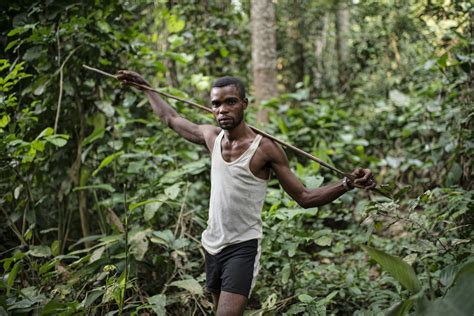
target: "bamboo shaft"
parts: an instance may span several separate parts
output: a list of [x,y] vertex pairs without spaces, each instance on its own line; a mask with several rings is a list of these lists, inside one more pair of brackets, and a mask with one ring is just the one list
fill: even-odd
[[[257,133],[262,135],[278,143],[284,147],[290,149],[298,154],[316,162],[322,166],[331,170],[341,176],[354,180],[353,176],[351,174],[344,172],[333,166],[332,166],[318,158],[298,148],[275,137],[255,127],[249,125],[250,128]],[[182,102],[199,109],[212,113],[212,110],[209,108],[196,103],[167,93],[153,88],[148,86],[138,84],[130,83],[139,88],[155,92],[163,96]],[[103,71],[99,69],[85,65],[82,66],[87,69],[98,73],[111,78],[117,79],[117,76]],[[381,194],[388,197],[386,194],[375,188],[372,190]]]

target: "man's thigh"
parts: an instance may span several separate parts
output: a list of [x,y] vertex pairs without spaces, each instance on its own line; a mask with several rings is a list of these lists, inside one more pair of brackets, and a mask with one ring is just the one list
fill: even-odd
[[218,301],[217,313],[215,314],[218,316],[239,316],[243,315],[244,311],[247,301],[247,297],[243,295],[228,292],[224,291],[221,291]]
[[222,252],[215,255],[211,255],[206,252],[206,284],[207,290],[216,296],[222,291],[239,294],[245,297],[249,296],[253,283],[255,277],[258,270],[259,250],[259,245],[257,240],[251,240],[241,243],[232,245],[224,249]]
[[256,276],[258,265],[258,240],[251,240],[237,245],[228,251],[222,259],[221,290],[226,292],[239,294],[245,297],[249,297],[253,282],[253,281]]

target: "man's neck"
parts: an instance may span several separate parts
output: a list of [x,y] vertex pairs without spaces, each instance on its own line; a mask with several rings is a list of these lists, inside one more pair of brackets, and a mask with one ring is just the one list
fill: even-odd
[[242,120],[240,124],[231,130],[224,130],[224,135],[227,140],[230,141],[240,140],[250,136],[254,133],[253,132],[243,120]]

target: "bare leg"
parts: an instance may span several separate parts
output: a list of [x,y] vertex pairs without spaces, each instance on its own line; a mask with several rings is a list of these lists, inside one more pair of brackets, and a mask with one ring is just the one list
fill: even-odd
[[242,295],[228,292],[222,290],[218,301],[217,316],[242,316],[247,302],[247,297]]
[[214,306],[214,310],[218,310],[217,309],[218,306],[220,293],[211,293]]

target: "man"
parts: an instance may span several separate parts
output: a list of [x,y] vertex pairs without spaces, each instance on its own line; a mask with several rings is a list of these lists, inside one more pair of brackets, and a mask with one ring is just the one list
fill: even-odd
[[[242,315],[258,271],[260,251],[260,241],[262,237],[262,224],[260,215],[264,200],[271,169],[283,188],[299,205],[305,208],[321,206],[336,199],[354,187],[369,189],[375,186],[372,174],[366,169],[356,169],[352,174],[355,178],[354,183],[346,178],[339,182],[314,189],[306,189],[290,169],[287,158],[282,148],[271,140],[255,133],[244,121],[244,111],[248,105],[244,86],[240,80],[232,77],[223,77],[213,83],[210,95],[212,110],[219,127],[208,125],[199,125],[191,122],[182,117],[155,92],[143,89],[154,111],[165,124],[189,141],[206,146],[212,155],[210,204],[208,226],[202,235],[202,244],[205,251],[207,289],[212,295],[217,311],[217,315]],[[123,70],[118,72],[118,79],[127,85],[139,84],[149,86],[148,82],[135,72]]]

